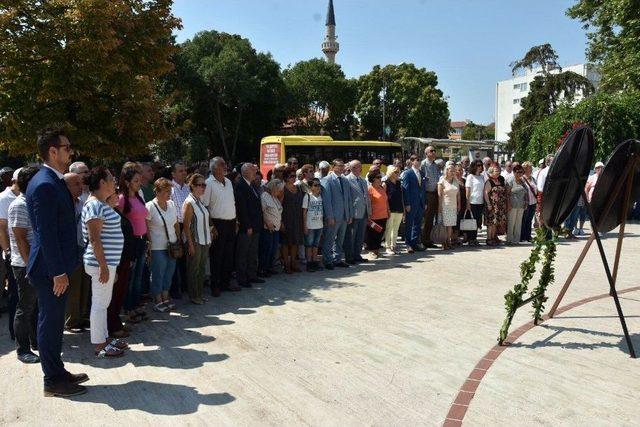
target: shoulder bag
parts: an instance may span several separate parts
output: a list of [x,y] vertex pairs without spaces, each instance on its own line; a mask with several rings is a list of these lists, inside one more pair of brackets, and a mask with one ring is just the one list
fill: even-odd
[[178,259],[183,257],[184,252],[183,247],[179,239],[176,240],[176,242],[171,242],[170,239],[166,222],[157,204],[154,202],[154,206],[158,212],[162,220],[164,227],[165,232],[168,242],[168,252],[170,257],[174,259]]

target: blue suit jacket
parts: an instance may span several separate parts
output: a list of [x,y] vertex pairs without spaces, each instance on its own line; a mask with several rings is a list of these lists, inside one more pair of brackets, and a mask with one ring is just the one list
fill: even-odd
[[425,189],[425,180],[421,173],[422,179],[420,184],[413,169],[409,168],[402,173],[401,178],[401,185],[403,190],[404,206],[410,206],[414,209],[418,208],[423,209],[425,205],[424,197]]
[[347,221],[353,218],[353,211],[351,199],[351,192],[349,183],[347,179],[343,177],[341,178],[343,183],[341,187],[339,178],[331,172],[328,176],[322,178],[321,183],[323,190],[323,210],[325,222],[332,219],[338,222],[343,221]]
[[27,188],[26,198],[29,214],[34,233],[27,268],[27,274],[32,277],[43,278],[51,278],[64,274],[71,275],[77,265],[78,257],[77,229],[74,205],[72,197],[63,180],[59,179],[53,170],[43,167],[31,180]]

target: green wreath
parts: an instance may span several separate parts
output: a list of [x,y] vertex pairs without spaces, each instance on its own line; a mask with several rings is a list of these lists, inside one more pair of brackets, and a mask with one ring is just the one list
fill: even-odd
[[542,320],[542,314],[544,310],[544,305],[547,300],[546,291],[548,287],[554,280],[554,274],[555,270],[553,264],[555,259],[557,246],[557,232],[553,230],[551,239],[547,238],[547,228],[541,227],[536,230],[536,235],[534,239],[534,246],[528,259],[520,265],[520,282],[514,286],[514,288],[505,294],[505,299],[506,317],[500,330],[498,341],[501,345],[506,338],[516,310],[523,305],[523,298],[528,289],[529,283],[535,273],[538,261],[542,258],[543,262],[540,276],[537,287],[533,290],[530,296],[534,310],[533,315],[535,325]]

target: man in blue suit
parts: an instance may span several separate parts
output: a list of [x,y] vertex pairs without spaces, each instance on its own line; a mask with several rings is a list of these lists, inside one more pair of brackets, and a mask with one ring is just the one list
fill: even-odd
[[39,309],[37,337],[42,369],[44,373],[44,395],[65,397],[86,393],[86,388],[79,385],[89,379],[86,374],[71,374],[64,367],[61,357],[62,340],[65,318],[66,292],[69,286],[69,278],[77,265],[78,253],[76,234],[76,220],[73,200],[63,178],[64,173],[71,162],[72,148],[68,139],[61,130],[44,129],[39,136],[37,143],[40,156],[44,162],[44,166],[31,180],[27,190],[26,199],[34,235],[27,267],[27,276],[37,292]]
[[407,169],[402,173],[401,178],[403,193],[403,197],[406,210],[405,240],[409,248],[407,252],[411,253],[424,250],[424,247],[417,242],[420,235],[420,229],[424,208],[424,190],[425,180],[420,170],[420,159],[413,154],[410,158],[411,167]]
[[361,255],[362,248],[368,219],[371,217],[371,202],[369,196],[367,181],[361,177],[362,171],[362,166],[361,162],[357,160],[352,160],[349,165],[351,172],[346,178],[350,185],[353,217],[352,222],[347,226],[344,244],[345,255],[347,263],[352,264],[360,263],[365,261]]
[[350,267],[344,260],[343,242],[344,242],[347,225],[351,223],[353,214],[352,213],[351,195],[350,186],[347,179],[342,176],[344,169],[344,162],[340,159],[335,159],[332,163],[332,171],[325,177],[321,181],[322,188],[323,210],[325,224],[323,231],[323,243],[322,248],[323,262],[326,269],[333,270],[334,266],[343,267]]

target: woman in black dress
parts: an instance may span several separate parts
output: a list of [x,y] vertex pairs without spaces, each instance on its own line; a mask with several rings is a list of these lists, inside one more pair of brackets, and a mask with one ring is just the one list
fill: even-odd
[[303,244],[304,237],[302,204],[305,192],[299,186],[295,186],[296,172],[294,168],[288,168],[284,174],[285,183],[284,194],[282,204],[283,210],[282,214],[281,235],[281,244],[284,268],[287,274],[301,271],[297,264],[296,258],[299,246]]

